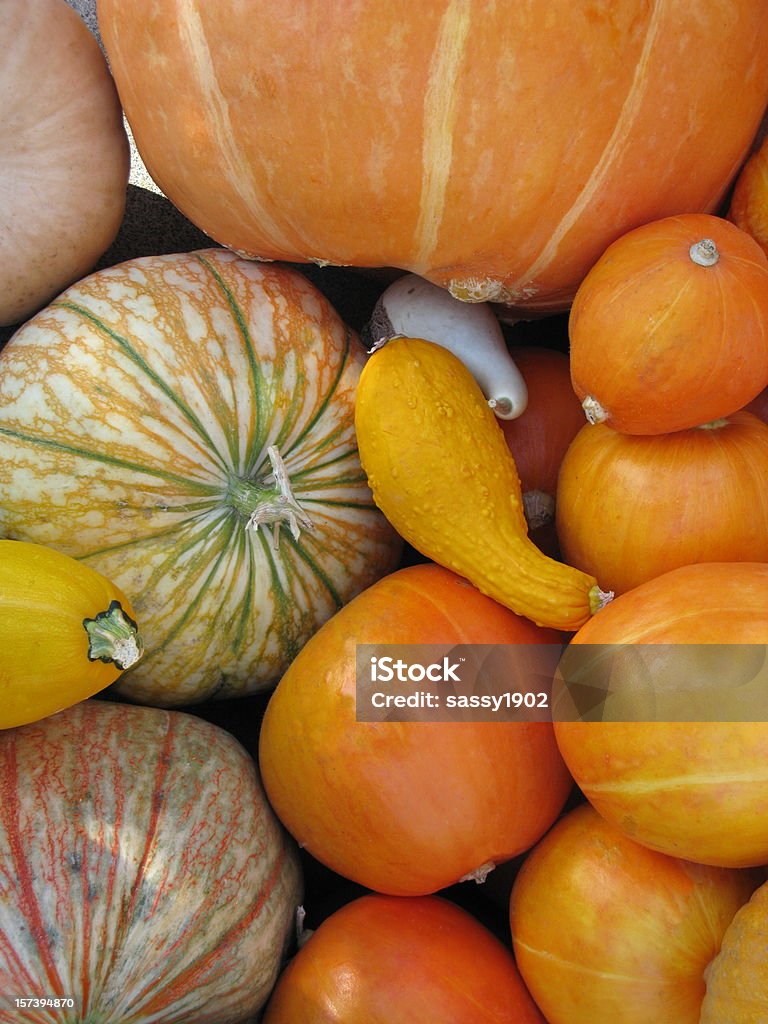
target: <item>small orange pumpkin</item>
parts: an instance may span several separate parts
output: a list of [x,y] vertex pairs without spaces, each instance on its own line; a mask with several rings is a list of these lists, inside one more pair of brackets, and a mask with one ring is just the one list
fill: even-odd
[[553,522],[558,473],[561,462],[569,445],[584,423],[583,412],[571,385],[568,356],[558,350],[533,347],[521,347],[510,350],[515,362],[524,379],[528,393],[528,402],[524,412],[513,420],[498,420],[514,458],[520,479],[526,518],[534,540],[539,541],[539,530]]
[[557,529],[563,555],[568,563],[599,578],[603,586],[619,594],[679,566],[696,562],[768,561],[768,426],[756,417],[743,411],[703,427],[654,436],[636,436],[620,433],[603,424],[585,425],[571,444],[561,468],[557,492]]
[[635,229],[612,244],[594,266],[578,289],[569,318],[571,379],[590,422],[604,422],[618,431],[639,434],[658,434],[697,426],[737,411],[768,385],[768,259],[753,237],[723,219],[699,213],[669,217]]
[[322,922],[281,975],[266,1011],[263,1024],[410,1024],[427,1021],[449,1024],[545,1024],[522,981],[510,950],[465,910],[437,896],[405,898],[369,894],[349,903]]
[[[714,866],[747,867],[768,863],[768,775],[768,729],[761,719],[765,715],[765,646],[768,642],[768,563],[704,563],[675,569],[617,597],[577,632],[568,649],[578,645],[619,645],[627,656],[614,661],[610,694],[605,703],[605,721],[554,721],[559,748],[579,787],[600,814],[638,842],[660,852]],[[623,711],[634,701],[636,719],[648,716],[649,720],[627,720],[625,715],[611,720],[616,705]],[[552,714],[565,719],[556,696]],[[671,720],[670,709],[677,711],[679,720]]]
[[563,816],[527,857],[514,883],[509,914],[518,969],[549,1024],[646,1024],[651,1021],[697,1024],[704,994],[704,969],[718,950],[724,931],[760,881],[760,873],[703,866],[649,850],[628,838],[586,803]]
[[433,893],[467,876],[478,877],[494,866],[531,847],[556,819],[572,786],[556,747],[551,723],[487,721],[356,721],[356,649],[358,644],[558,644],[561,634],[535,625],[488,598],[457,575],[437,565],[415,565],[386,576],[350,602],[319,629],[293,661],[269,701],[260,734],[259,756],[264,783],[272,806],[289,831],[318,860],[353,881],[383,893],[405,896]]

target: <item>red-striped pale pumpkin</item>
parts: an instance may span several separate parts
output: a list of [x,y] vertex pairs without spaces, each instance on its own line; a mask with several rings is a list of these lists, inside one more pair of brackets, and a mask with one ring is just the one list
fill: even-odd
[[22,1010],[4,1001],[0,1011],[2,1021],[118,1021],[122,1024],[236,1024],[252,1020],[272,988],[286,948],[302,886],[297,850],[280,828],[264,796],[253,761],[230,734],[195,717],[180,712],[88,701],[43,721],[4,732],[0,738],[0,992],[4,995],[72,1000],[71,1008]]
[[116,89],[100,47],[81,19],[64,0],[25,0],[0,4],[0,111],[0,176],[7,184],[0,193],[0,268],[4,285],[0,291],[0,324],[15,324],[30,316],[66,286],[90,271],[115,237],[123,219],[129,170],[129,148]]
[[[402,545],[373,503],[357,457],[352,403],[365,351],[322,295],[297,271],[240,260],[222,249],[194,253],[144,258],[99,272],[72,287],[17,332],[0,356],[0,533],[12,538],[37,541],[85,561],[126,592],[142,625],[145,648],[143,660],[120,679],[119,692],[143,703],[171,706],[254,691],[273,683],[315,629],[352,596],[395,565]],[[271,459],[283,460],[293,501],[280,496]]]
[[451,289],[458,297],[546,309],[565,307],[582,277],[612,240],[638,224],[673,213],[714,209],[745,156],[768,99],[768,21],[763,0],[688,0],[682,32],[680,7],[669,0],[641,4],[634,0],[585,5],[567,0],[413,2],[361,0],[353,5],[316,0],[152,0],[98,0],[99,24],[124,107],[145,164],[163,190],[191,220],[222,244],[258,257],[405,268]]

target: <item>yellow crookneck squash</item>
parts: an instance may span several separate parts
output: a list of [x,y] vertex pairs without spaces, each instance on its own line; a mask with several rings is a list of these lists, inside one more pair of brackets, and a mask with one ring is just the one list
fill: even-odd
[[116,688],[120,695],[145,703],[170,707],[253,692],[274,683],[310,635],[347,600],[396,566],[402,543],[374,505],[359,462],[354,433],[354,393],[365,350],[321,293],[298,271],[240,260],[233,253],[213,249],[138,259],[99,272],[74,285],[17,331],[0,356],[0,535],[47,544],[100,571],[130,595],[142,626],[147,651],[139,664],[125,673]]
[[105,688],[141,658],[143,646],[131,604],[121,590],[96,571],[62,553],[37,544],[0,539],[0,730],[33,722],[69,707]]
[[396,337],[375,352],[366,364],[358,387],[355,418],[360,456],[376,503],[403,538],[424,555],[464,577],[486,595],[540,625],[568,631],[583,625],[611,596],[600,589],[594,577],[544,555],[528,536],[521,487],[514,460],[495,416],[472,375],[459,358],[443,347],[425,339]]

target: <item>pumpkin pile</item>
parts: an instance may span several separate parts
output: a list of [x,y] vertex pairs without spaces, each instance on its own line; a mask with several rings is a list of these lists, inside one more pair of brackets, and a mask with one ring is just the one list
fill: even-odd
[[[432,5],[211,0],[98,1],[98,42],[67,0],[29,0],[0,9],[3,193],[0,425],[0,1021],[141,1024],[747,1024],[768,1021],[764,950],[768,900],[768,147],[768,22],[762,0],[692,0],[687,4],[441,1]],[[211,242],[179,253],[154,245],[116,261],[108,248],[125,225],[128,141],[122,115],[164,200]]]

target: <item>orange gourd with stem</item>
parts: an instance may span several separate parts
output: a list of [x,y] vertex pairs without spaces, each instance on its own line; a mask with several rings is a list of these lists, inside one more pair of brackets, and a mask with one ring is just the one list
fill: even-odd
[[590,422],[603,422],[619,431],[636,434],[658,434],[698,426],[738,410],[768,385],[768,258],[752,237],[721,217],[690,214],[670,217],[641,226],[613,243],[592,268],[578,290],[569,318],[571,372],[573,384]]
[[754,416],[742,411],[707,425],[662,435],[635,436],[617,432],[604,424],[584,425],[571,445],[562,464],[557,492],[557,528],[563,555],[568,562],[592,574],[618,594],[674,568],[694,562],[768,561],[768,426]]

